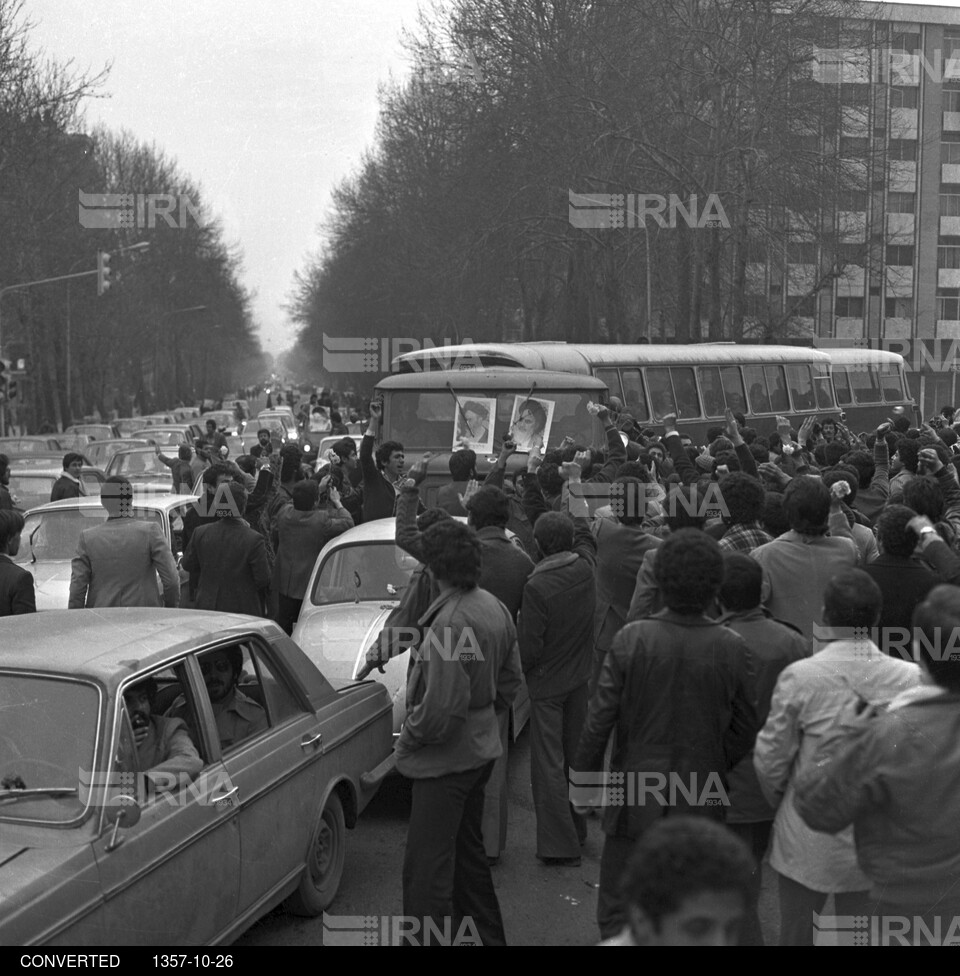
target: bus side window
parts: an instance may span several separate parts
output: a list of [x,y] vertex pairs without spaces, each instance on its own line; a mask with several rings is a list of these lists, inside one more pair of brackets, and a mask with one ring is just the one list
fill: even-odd
[[744,387],[739,367],[734,366],[730,367],[723,367],[720,371],[722,388],[727,407],[735,412],[746,413],[747,409],[747,403],[744,391]]
[[849,374],[852,386],[857,403],[878,403],[882,400],[878,371],[876,365],[864,365],[862,366],[854,366]]
[[623,397],[626,412],[633,416],[636,421],[646,422],[650,419],[647,407],[642,375],[639,369],[621,369]]
[[679,416],[685,418],[697,417],[701,416],[701,411],[693,367],[673,367],[670,369],[677,405],[679,409]]
[[777,413],[783,413],[789,411],[790,407],[784,375],[784,370],[782,366],[765,366],[764,371],[772,410]]
[[647,376],[655,418],[658,422],[665,414],[676,413],[676,408],[668,368],[647,368]]
[[748,391],[750,409],[752,413],[770,413],[771,409],[763,374],[763,368],[759,366],[743,366],[743,372]]
[[887,402],[900,402],[905,399],[903,394],[902,381],[899,366],[895,364],[881,366],[880,371],[880,378],[884,400]]
[[721,417],[724,413],[725,404],[721,385],[719,367],[700,367],[698,371],[705,415],[709,417]]
[[816,406],[810,370],[808,366],[800,364],[787,365],[786,372],[794,410],[799,411],[813,410]]
[[624,392],[621,385],[619,371],[615,368],[604,367],[596,369],[594,373],[597,379],[604,383],[607,387],[611,396],[614,396],[624,400]]
[[817,408],[821,410],[830,410],[836,407],[830,381],[829,372],[825,365],[819,364],[814,364],[814,382],[817,399]]
[[842,366],[834,366],[833,373],[833,382],[838,404],[842,406],[849,405],[853,403],[849,379],[846,368]]

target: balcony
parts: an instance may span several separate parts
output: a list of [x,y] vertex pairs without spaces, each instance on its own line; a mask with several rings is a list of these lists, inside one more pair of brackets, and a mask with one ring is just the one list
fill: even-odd
[[817,266],[813,264],[787,264],[787,294],[791,296],[802,296],[811,293],[815,285],[817,274]]
[[889,162],[888,181],[888,189],[893,192],[916,192],[916,162],[904,160],[893,160]]
[[937,283],[939,288],[950,288],[948,289],[960,288],[960,269],[939,268]]
[[870,132],[869,125],[869,114],[867,108],[848,106],[841,106],[841,132],[842,136],[859,137],[868,137]]
[[835,319],[835,335],[837,339],[844,339],[849,340],[862,338],[864,334],[864,322],[862,318],[839,317]]
[[837,279],[837,297],[863,297],[865,289],[865,270],[862,266],[848,265]]
[[891,339],[907,339],[911,338],[912,332],[912,322],[911,318],[895,317],[885,318],[883,324],[884,334],[884,338]]
[[918,110],[907,108],[891,108],[890,130],[889,134],[891,139],[916,139],[918,131]]
[[952,320],[937,320],[936,325],[936,338],[953,339],[960,339],[960,321]]
[[846,172],[846,177],[855,186],[866,187],[868,175],[866,161],[861,159],[843,158],[839,159],[840,164]]
[[940,236],[948,236],[953,237],[960,236],[960,216],[940,216],[939,232]]
[[945,184],[960,184],[960,164],[942,164],[941,169],[941,182]]
[[888,297],[913,297],[913,268],[909,266],[887,266],[885,270],[886,286],[886,293]]
[[866,241],[867,216],[865,212],[857,212],[839,211],[837,215],[837,229],[840,242],[848,243],[862,243]]
[[943,114],[942,127],[944,132],[956,132],[960,131],[960,112],[944,111]]
[[887,224],[887,235],[889,243],[912,243],[915,235],[915,215],[908,213],[888,213],[886,218]]

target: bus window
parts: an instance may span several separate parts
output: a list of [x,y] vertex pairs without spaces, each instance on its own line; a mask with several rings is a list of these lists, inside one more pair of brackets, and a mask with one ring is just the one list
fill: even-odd
[[720,417],[724,415],[725,403],[720,378],[720,371],[718,367],[699,367],[698,371],[705,415],[709,417]]
[[395,392],[390,395],[385,418],[389,439],[401,442],[407,450],[411,448],[432,448],[437,444],[450,440],[455,416],[456,401],[449,392],[412,392]]
[[767,413],[771,412],[770,402],[763,374],[763,366],[743,366],[743,374],[748,390],[750,410],[753,413]]
[[650,419],[647,407],[642,375],[639,369],[621,369],[623,397],[626,412],[630,414],[636,420],[646,422]]
[[624,392],[620,380],[619,371],[615,368],[598,368],[593,372],[597,379],[604,383],[607,387],[611,396],[615,396],[623,400],[624,398]]
[[814,370],[814,382],[817,400],[817,407],[821,410],[827,410],[834,409],[836,405],[834,399],[828,369],[822,364],[815,364],[813,368]]
[[666,414],[677,413],[669,372],[668,368],[647,368],[647,378],[655,419],[659,421]]
[[856,366],[849,370],[850,381],[857,403],[878,403],[882,400],[878,371],[876,366]]
[[885,364],[880,367],[880,380],[884,401],[889,402],[902,402],[905,398],[903,393],[902,382],[899,366],[895,364]]
[[852,404],[853,400],[850,385],[849,378],[845,367],[839,366],[834,366],[833,373],[833,382],[838,404],[842,406]]
[[747,406],[742,378],[738,367],[724,367],[720,369],[722,387],[725,399],[726,406],[735,412],[743,413],[747,412]]
[[808,411],[816,408],[816,403],[810,369],[807,365],[799,364],[795,364],[786,366],[786,374],[793,405],[794,411]]
[[685,418],[697,417],[701,416],[699,400],[693,367],[673,367],[670,369],[675,395],[675,400],[679,408],[678,416]]
[[789,411],[790,407],[784,375],[784,370],[782,366],[765,366],[764,371],[772,412],[783,413]]

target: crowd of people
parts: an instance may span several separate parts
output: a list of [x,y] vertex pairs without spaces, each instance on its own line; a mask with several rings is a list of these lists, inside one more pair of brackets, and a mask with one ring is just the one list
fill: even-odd
[[[402,443],[379,440],[381,407],[374,401],[361,445],[346,436],[319,465],[305,464],[295,444],[275,445],[266,431],[248,456],[219,460],[214,431],[204,445],[203,500],[184,520],[184,588],[157,527],[127,519],[134,491],[121,477],[102,485],[108,522],[84,530],[73,566],[70,606],[180,606],[272,616],[288,634],[297,620],[312,567],[325,542],[359,522],[395,517],[396,544],[421,564],[368,655],[363,676],[408,649],[407,719],[396,747],[397,769],[414,783],[402,884],[406,916],[474,920],[484,944],[506,943],[491,870],[507,844],[506,763],[510,709],[524,675],[531,702],[531,787],[536,819],[536,855],[546,868],[577,866],[594,815],[604,834],[596,919],[603,944],[764,944],[757,908],[761,862],[768,857],[779,899],[781,945],[812,945],[817,921],[831,896],[837,916],[895,916],[917,921],[909,939],[921,942],[960,915],[960,836],[952,819],[960,810],[960,650],[951,654],[960,619],[960,445],[950,412],[917,428],[901,415],[857,435],[833,419],[793,429],[785,418],[764,438],[732,412],[696,447],[668,414],[661,429],[642,428],[613,402],[593,408],[606,431],[604,451],[565,441],[554,450],[531,451],[524,469],[508,474],[517,445],[508,440],[481,484],[472,449],[451,453],[451,479],[428,509],[421,498],[426,459],[407,470]],[[14,565],[23,518],[9,506],[0,513],[0,615],[33,610],[25,571]],[[167,462],[177,491],[192,458],[182,455]],[[78,483],[65,458],[63,492]]]

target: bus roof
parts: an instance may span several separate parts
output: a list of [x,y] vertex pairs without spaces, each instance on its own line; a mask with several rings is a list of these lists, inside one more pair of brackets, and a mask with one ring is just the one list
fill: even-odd
[[857,348],[835,348],[825,350],[833,365],[839,366],[852,365],[857,366],[880,365],[897,365],[902,366],[904,362],[903,355],[884,350]]
[[588,374],[592,367],[635,365],[702,365],[707,357],[712,364],[763,363],[831,363],[830,356],[824,351],[808,347],[734,344],[654,345],[569,344],[562,342],[531,342],[527,343],[480,343],[445,346],[403,354],[394,360],[394,364],[407,372],[417,372],[416,364],[430,362],[434,371],[455,370],[458,364],[474,362],[475,366],[557,370],[572,373]]
[[378,390],[392,391],[416,389],[421,390],[443,390],[449,388],[456,390],[495,390],[524,391],[531,389],[572,390],[605,390],[605,384],[594,377],[570,372],[549,371],[529,369],[518,373],[517,367],[507,368],[487,368],[441,371],[413,371],[389,376],[376,384]]

